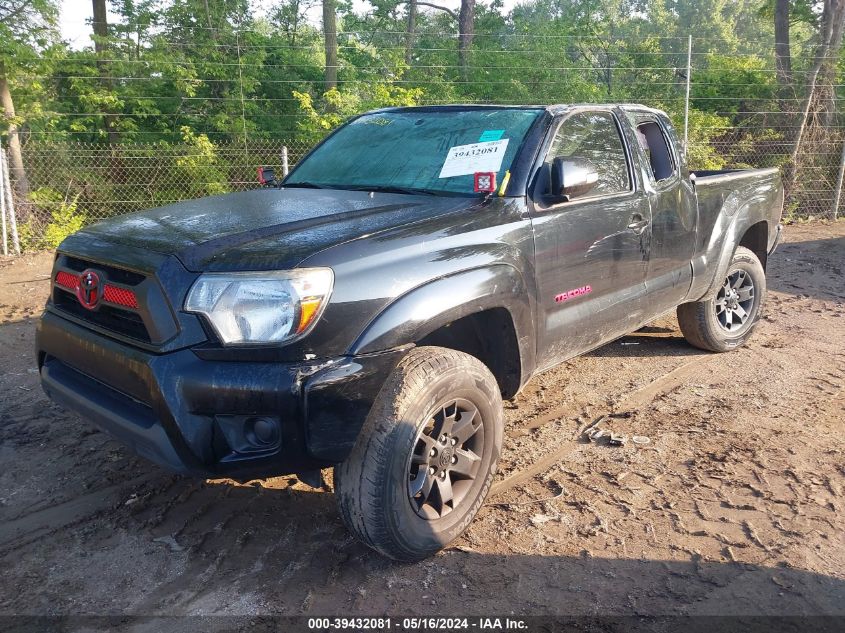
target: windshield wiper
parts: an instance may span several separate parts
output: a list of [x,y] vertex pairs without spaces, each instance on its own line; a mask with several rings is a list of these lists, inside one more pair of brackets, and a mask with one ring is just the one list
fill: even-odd
[[300,182],[283,183],[281,187],[296,187],[303,188],[324,189],[329,187],[315,183],[306,181],[298,181]]
[[380,185],[357,185],[353,186],[343,187],[351,190],[360,191],[369,191],[387,193],[396,193],[412,195],[429,195],[433,196],[446,194],[432,190],[420,188]]
[[443,192],[421,188],[380,185],[325,185],[307,181],[299,181],[290,183],[284,183],[281,187],[324,189],[343,189],[353,191],[363,191],[389,193],[395,193],[411,195],[447,196],[454,195],[447,192]]

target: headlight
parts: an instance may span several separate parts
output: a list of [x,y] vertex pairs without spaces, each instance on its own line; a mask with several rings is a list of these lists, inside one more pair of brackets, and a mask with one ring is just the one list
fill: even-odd
[[192,285],[185,302],[185,310],[205,316],[224,344],[245,344],[287,342],[305,335],[316,323],[327,303],[333,285],[333,272],[327,268],[312,268],[287,271],[221,274],[204,274]]

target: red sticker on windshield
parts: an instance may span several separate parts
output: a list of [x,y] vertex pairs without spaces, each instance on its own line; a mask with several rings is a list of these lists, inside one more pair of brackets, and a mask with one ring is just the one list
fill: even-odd
[[496,172],[476,172],[474,175],[474,192],[494,192],[496,189]]

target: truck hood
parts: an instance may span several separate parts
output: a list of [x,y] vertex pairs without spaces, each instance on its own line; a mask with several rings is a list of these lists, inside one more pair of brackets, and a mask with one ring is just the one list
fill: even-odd
[[376,193],[357,191],[267,188],[188,201],[113,218],[90,226],[74,236],[74,242],[87,237],[119,245],[124,245],[178,257],[190,271],[207,271],[262,270],[291,268],[306,258],[329,247],[378,232],[462,210],[480,202],[476,198],[445,197]]

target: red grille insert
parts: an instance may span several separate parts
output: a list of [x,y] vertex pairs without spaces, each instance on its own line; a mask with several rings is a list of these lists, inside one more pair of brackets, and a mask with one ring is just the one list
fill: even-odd
[[57,273],[55,281],[56,284],[71,291],[76,291],[78,287],[78,277],[64,271],[61,271]]
[[104,286],[103,295],[103,300],[115,304],[135,309],[138,308],[137,298],[132,291],[107,284]]
[[[137,297],[133,291],[108,284],[104,284],[102,298],[106,302],[133,309],[138,309]],[[65,271],[59,271],[56,276],[55,281],[56,285],[61,287],[69,291],[76,293],[79,288],[79,277]]]

